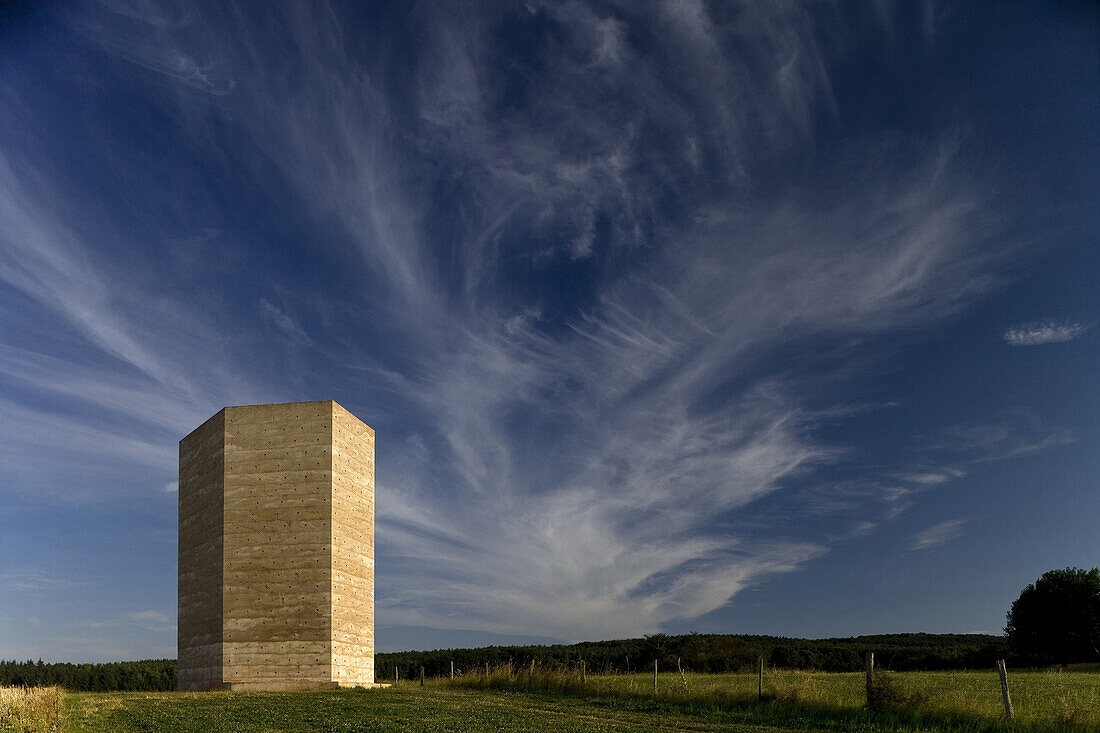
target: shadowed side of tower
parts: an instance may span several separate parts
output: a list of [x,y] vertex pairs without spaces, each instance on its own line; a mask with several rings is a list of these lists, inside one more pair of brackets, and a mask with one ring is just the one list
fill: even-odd
[[334,401],[227,407],[181,442],[180,489],[179,641],[180,689],[305,689],[373,684],[374,476],[374,432]]
[[180,442],[178,561],[178,684],[180,690],[220,689],[222,677],[222,544],[224,471],[224,409],[212,417]]

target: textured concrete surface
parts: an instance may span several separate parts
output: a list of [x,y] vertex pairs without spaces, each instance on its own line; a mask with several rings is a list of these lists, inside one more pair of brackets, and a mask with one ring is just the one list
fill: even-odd
[[374,682],[374,431],[338,404],[333,403],[332,544],[331,562],[332,584],[331,614],[332,618],[332,679],[340,684],[354,685],[365,679]]
[[180,689],[302,689],[373,684],[374,474],[374,431],[333,401],[228,407],[181,441],[180,489],[179,643]]
[[222,676],[222,492],[224,476],[224,411],[215,415],[180,442],[178,569],[178,682],[180,690],[196,690],[220,688]]

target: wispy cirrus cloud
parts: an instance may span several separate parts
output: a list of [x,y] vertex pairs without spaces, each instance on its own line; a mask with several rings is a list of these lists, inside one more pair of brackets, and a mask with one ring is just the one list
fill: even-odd
[[132,622],[140,624],[155,626],[161,626],[169,623],[173,620],[169,615],[159,611],[153,610],[146,610],[129,614],[128,619]]
[[[117,413],[179,437],[223,404],[286,399],[309,388],[340,399],[378,428],[379,614],[407,623],[575,638],[640,634],[717,609],[746,587],[804,567],[846,536],[857,536],[903,512],[918,491],[956,477],[951,460],[849,482],[818,479],[820,470],[846,460],[848,447],[824,439],[822,427],[839,416],[821,405],[819,368],[849,343],[934,323],[990,292],[1013,248],[992,246],[995,193],[965,165],[952,128],[926,136],[879,134],[838,141],[827,155],[815,155],[814,130],[842,118],[829,69],[844,53],[833,41],[833,19],[799,3],[746,7],[690,2],[610,7],[538,2],[523,5],[420,6],[391,31],[412,38],[370,39],[340,23],[339,11],[239,6],[178,17],[153,2],[67,13],[65,21],[98,50],[138,68],[137,91],[173,122],[171,141],[246,188],[256,207],[290,228],[289,208],[308,221],[308,247],[225,240],[244,227],[215,196],[190,210],[190,234],[149,229],[199,273],[176,283],[153,258],[115,262],[104,234],[64,223],[94,211],[73,192],[40,190],[0,167],[0,213],[7,213],[6,282],[91,343],[81,354],[23,344],[6,367],[8,377],[37,393],[80,400],[97,419]],[[172,471],[173,452],[116,425],[89,427],[87,415],[69,432],[72,464],[102,445]],[[18,421],[42,447],[62,415],[24,405]],[[150,160],[132,173],[146,190],[162,192],[173,171]],[[31,151],[20,164],[49,180],[59,172]],[[1007,443],[971,432],[955,439],[993,450]],[[800,499],[777,510],[763,500],[797,493]],[[833,520],[827,530],[797,520],[826,514]],[[246,274],[267,262],[254,291]],[[775,355],[797,350],[799,369]],[[226,137],[248,141],[230,152]]]
[[61,591],[87,584],[58,574],[32,570],[17,571],[0,574],[0,585],[11,591],[31,593]]
[[258,304],[259,311],[267,320],[287,338],[307,344],[311,342],[309,336],[295,318],[265,298],[261,298]]
[[960,537],[966,524],[971,520],[968,519],[954,519],[939,523],[920,531],[913,536],[911,543],[911,549],[915,551],[927,550],[950,542]]
[[[1072,444],[1077,440],[1072,430],[1050,424],[1026,410],[1006,410],[989,421],[963,423],[942,428],[934,435],[918,441],[919,449],[929,454],[938,454],[955,463],[978,464],[1009,459],[1039,453],[1050,449]],[[953,469],[961,472],[962,467]]]
[[1018,324],[1008,329],[1002,338],[1009,344],[1015,346],[1029,346],[1067,342],[1080,336],[1088,330],[1088,325],[1082,322],[1045,320]]

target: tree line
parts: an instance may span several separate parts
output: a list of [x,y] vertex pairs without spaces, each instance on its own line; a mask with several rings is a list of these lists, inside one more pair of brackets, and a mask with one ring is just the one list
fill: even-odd
[[174,691],[177,687],[177,661],[172,659],[161,659],[125,662],[95,663],[45,663],[41,660],[13,661],[0,660],[0,686],[12,686],[35,687],[56,685],[70,690],[89,691]]
[[[754,670],[761,656],[770,667],[832,671],[860,671],[865,651],[874,651],[881,667],[895,670],[988,668],[1009,654],[1006,639],[998,635],[902,634],[816,640],[765,636],[698,634],[677,636],[658,634],[641,638],[553,645],[501,646],[376,654],[376,678],[380,681],[392,680],[396,669],[401,680],[417,678],[423,666],[426,677],[448,676],[453,661],[456,673],[501,665],[526,666],[533,662],[541,668],[573,669],[584,659],[588,672],[635,672],[652,670],[654,659],[664,671],[680,668],[690,672],[730,672]],[[35,661],[0,661],[0,686],[57,686],[80,691],[169,691],[177,689],[177,660],[164,659],[124,662],[72,664]]]
[[427,677],[449,676],[452,661],[456,673],[508,664],[518,667],[533,664],[545,668],[566,669],[575,667],[584,659],[588,672],[635,672],[652,670],[654,659],[663,670],[681,669],[703,673],[754,671],[761,657],[769,667],[844,672],[863,670],[865,652],[873,651],[884,668],[895,670],[944,670],[992,667],[996,660],[1010,655],[1007,642],[1004,636],[977,634],[934,634],[914,633],[813,640],[769,636],[694,634],[676,636],[659,634],[641,638],[560,645],[499,646],[376,654],[376,678],[380,681],[393,680],[395,669],[402,680],[418,677],[422,666]]

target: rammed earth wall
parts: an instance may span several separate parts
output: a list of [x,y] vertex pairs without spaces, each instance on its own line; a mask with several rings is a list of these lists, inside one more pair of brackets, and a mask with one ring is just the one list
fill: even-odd
[[227,407],[180,442],[179,671],[180,690],[227,689],[302,689],[373,684],[374,532],[374,431],[333,401]]

